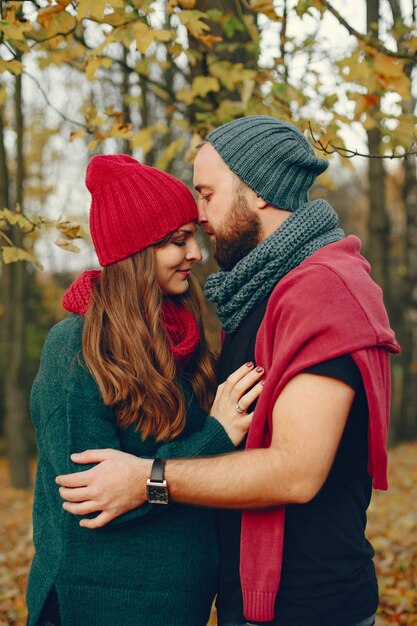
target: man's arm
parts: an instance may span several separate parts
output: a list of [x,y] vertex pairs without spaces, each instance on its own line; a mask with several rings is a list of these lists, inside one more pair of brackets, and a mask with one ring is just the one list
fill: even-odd
[[180,502],[225,508],[245,509],[258,508],[293,503],[305,503],[312,499],[322,487],[332,466],[355,394],[353,389],[341,381],[311,374],[299,374],[286,385],[276,402],[273,412],[273,436],[270,448],[243,451],[213,459],[197,459],[191,463],[185,459],[169,461],[166,468],[166,475],[172,499]]
[[[249,450],[208,458],[169,460],[166,465],[166,475],[172,500],[197,505],[237,509],[265,507],[291,503],[303,503],[313,498],[322,486],[331,468],[355,394],[353,389],[341,381],[313,374],[301,373],[288,382],[276,402],[273,412],[273,436],[270,448]],[[118,451],[94,450],[71,456],[73,461],[87,463],[105,461],[87,472],[82,491],[85,506],[90,498],[89,493],[94,492],[95,506],[99,500],[101,510],[106,511],[111,508],[121,513],[141,505],[145,500],[145,487],[152,461],[135,458]],[[76,512],[79,492],[79,475],[58,478],[62,497],[68,500],[64,507],[71,512]],[[93,528],[104,525],[93,520],[86,520],[86,526]],[[107,521],[110,514],[101,517]]]

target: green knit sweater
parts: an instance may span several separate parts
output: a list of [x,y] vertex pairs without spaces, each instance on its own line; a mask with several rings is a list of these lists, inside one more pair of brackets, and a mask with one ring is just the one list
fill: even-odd
[[52,328],[45,343],[39,372],[32,389],[31,408],[39,452],[33,515],[35,554],[30,573],[27,592],[29,626],[35,626],[51,588],[55,586],[59,601],[62,626],[203,626],[207,623],[217,581],[218,551],[214,510],[175,504],[166,506],[146,504],[120,517],[101,529],[91,530],[79,527],[79,518],[64,511],[55,480],[55,475],[87,469],[70,461],[70,453],[90,448],[116,448],[138,456],[166,458],[209,455],[229,452],[235,449],[221,425],[198,407],[184,384],[184,390],[188,406],[186,427],[177,439],[169,443],[161,443],[150,437],[145,442],[133,428],[122,430],[117,427],[114,413],[103,404],[96,382],[89,373],[81,355],[83,317],[71,316]]

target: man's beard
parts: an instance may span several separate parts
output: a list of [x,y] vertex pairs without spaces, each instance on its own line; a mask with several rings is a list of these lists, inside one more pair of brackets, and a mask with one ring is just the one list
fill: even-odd
[[215,246],[214,257],[219,265],[223,270],[230,271],[235,265],[255,248],[261,241],[263,237],[263,229],[259,218],[250,208],[246,200],[242,194],[237,194],[234,198],[228,214],[221,226],[214,232],[215,238]]

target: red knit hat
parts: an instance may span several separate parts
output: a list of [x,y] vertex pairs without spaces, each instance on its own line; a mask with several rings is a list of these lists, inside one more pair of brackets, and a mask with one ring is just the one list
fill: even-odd
[[120,155],[97,155],[91,159],[86,172],[86,184],[92,196],[90,216],[90,231],[100,264],[105,266],[134,254],[163,238],[184,224],[197,219],[197,206],[192,194],[184,184],[172,176],[155,168],[143,165],[131,157]]

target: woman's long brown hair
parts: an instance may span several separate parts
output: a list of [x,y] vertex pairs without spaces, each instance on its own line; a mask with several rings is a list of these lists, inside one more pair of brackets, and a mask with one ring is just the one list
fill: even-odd
[[[169,348],[167,337],[161,322],[163,295],[156,278],[155,248],[150,247],[134,255],[103,268],[86,315],[82,342],[84,358],[98,385],[105,404],[115,409],[119,425],[125,428],[133,424],[144,439],[153,436],[158,440],[170,441],[179,435],[184,428],[186,408],[184,398],[176,377],[176,364]],[[203,303],[201,290],[195,279],[191,278],[189,290],[185,295],[177,297],[193,314],[200,328],[201,341],[192,359],[192,365],[187,371],[187,377],[190,381],[200,406],[208,412],[214,397],[215,385],[215,360],[207,344],[201,323]]]

